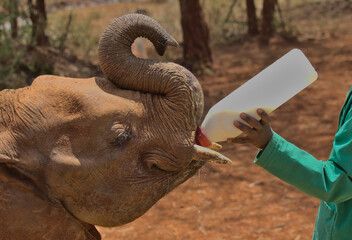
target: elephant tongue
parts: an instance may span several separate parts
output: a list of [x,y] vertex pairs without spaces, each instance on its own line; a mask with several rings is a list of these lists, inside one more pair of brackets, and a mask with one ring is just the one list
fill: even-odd
[[196,143],[201,146],[206,147],[210,147],[212,145],[208,138],[206,137],[204,133],[200,127],[197,127],[196,134]]

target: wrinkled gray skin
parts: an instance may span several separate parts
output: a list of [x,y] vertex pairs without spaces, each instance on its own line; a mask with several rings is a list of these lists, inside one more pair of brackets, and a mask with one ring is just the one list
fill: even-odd
[[159,54],[163,54],[167,45],[177,46],[177,42],[155,21],[143,15],[131,14],[118,18],[108,26],[101,38],[99,49],[100,66],[106,78],[75,79],[52,76],[39,76],[30,87],[16,90],[4,90],[0,94],[0,239],[101,239],[93,225],[108,226],[118,226],[132,221],[142,215],[163,196],[190,177],[208,160],[221,159],[221,155],[194,146],[196,126],[199,125],[203,110],[203,97],[201,88],[195,77],[186,69],[176,64],[136,58],[131,52],[131,45],[138,36],[150,38]]

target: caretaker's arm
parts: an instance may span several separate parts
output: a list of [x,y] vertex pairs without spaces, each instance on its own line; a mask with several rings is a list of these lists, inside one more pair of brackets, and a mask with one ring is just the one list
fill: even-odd
[[351,108],[344,122],[336,133],[332,151],[328,161],[325,162],[318,160],[311,155],[292,144],[288,142],[277,134],[272,132],[269,122],[270,122],[269,116],[263,111],[258,110],[257,113],[263,119],[259,121],[245,114],[241,114],[241,118],[253,127],[251,128],[239,122],[233,124],[247,135],[227,140],[236,143],[251,143],[261,149],[255,159],[255,163],[281,179],[308,194],[318,198],[326,202],[335,203],[342,202],[352,198],[352,110]]

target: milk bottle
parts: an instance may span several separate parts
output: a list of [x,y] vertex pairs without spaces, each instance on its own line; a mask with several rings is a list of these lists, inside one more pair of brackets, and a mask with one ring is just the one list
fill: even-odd
[[198,136],[204,134],[207,139],[207,143],[224,141],[228,138],[234,138],[243,132],[233,126],[234,121],[237,120],[246,124],[239,116],[240,112],[245,112],[258,120],[260,119],[256,112],[256,108],[261,108],[269,113],[277,108],[313,82],[317,79],[317,74],[315,70],[303,53],[298,49],[293,49],[282,57],[224,98],[210,109],[205,118],[197,134],[197,138],[198,142],[205,142],[200,140],[203,136]]

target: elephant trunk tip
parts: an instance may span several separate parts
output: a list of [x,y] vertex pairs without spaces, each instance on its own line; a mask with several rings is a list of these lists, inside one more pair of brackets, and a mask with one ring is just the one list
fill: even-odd
[[175,47],[178,47],[179,45],[179,44],[175,39],[171,37],[172,38],[167,41],[167,45]]
[[154,43],[154,46],[157,52],[160,56],[163,56],[166,50],[167,46],[178,47],[179,45],[179,44],[172,36],[168,35],[169,36],[165,36],[165,40],[166,40],[164,44],[160,44],[160,42],[156,43]]

